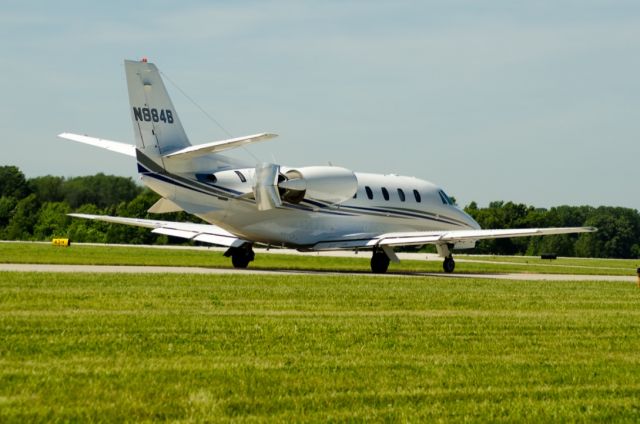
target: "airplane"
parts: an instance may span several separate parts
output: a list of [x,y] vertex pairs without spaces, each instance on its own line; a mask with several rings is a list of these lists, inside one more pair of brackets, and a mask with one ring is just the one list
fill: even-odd
[[190,143],[156,66],[144,59],[140,61],[125,60],[125,70],[136,145],[64,132],[59,137],[94,146],[136,158],[138,173],[142,183],[162,197],[147,212],[155,214],[183,211],[201,218],[205,224],[74,213],[69,215],[75,217],[150,228],[153,233],[226,247],[225,257],[230,257],[234,268],[246,268],[255,256],[253,246],[257,244],[313,252],[336,250],[372,251],[370,265],[372,273],[386,273],[390,262],[399,262],[395,247],[434,245],[443,262],[443,270],[448,274],[455,270],[453,250],[473,248],[478,240],[486,239],[591,232],[597,229],[590,227],[503,229],[482,229],[472,217],[456,206],[443,189],[430,182],[413,177],[356,172],[342,167],[329,165],[292,167],[268,162],[250,163],[222,154],[229,150],[272,139],[277,134],[263,133],[194,145]]

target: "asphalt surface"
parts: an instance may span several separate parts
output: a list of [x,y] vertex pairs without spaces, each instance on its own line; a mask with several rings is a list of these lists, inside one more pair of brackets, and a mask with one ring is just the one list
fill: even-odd
[[383,274],[361,273],[329,271],[295,270],[268,270],[217,268],[191,267],[145,266],[111,265],[69,265],[47,264],[0,264],[0,271],[27,272],[89,273],[122,273],[145,274],[203,274],[214,275],[218,274],[263,275],[345,275],[375,277],[393,276],[408,277],[433,276],[448,278],[468,278],[501,279],[531,281],[603,281],[636,283],[637,276],[578,275],[562,274],[507,273],[460,274],[428,273],[391,273]]

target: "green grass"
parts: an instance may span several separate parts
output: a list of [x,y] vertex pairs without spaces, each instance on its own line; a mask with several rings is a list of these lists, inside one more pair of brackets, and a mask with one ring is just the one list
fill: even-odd
[[0,422],[65,421],[273,421],[290,422],[313,421],[465,421],[498,422],[600,421],[635,422],[640,421],[640,291],[633,284],[594,282],[522,282],[495,280],[342,276],[169,275],[0,273]]
[[541,259],[540,257],[513,256],[458,255],[459,258],[471,259],[475,260],[493,262],[510,262],[518,264],[556,265],[559,266],[584,267],[594,267],[614,269],[619,268],[635,268],[640,267],[640,259],[614,259],[592,258],[558,258],[554,260]]
[[[74,245],[68,248],[56,247],[46,244],[21,243],[0,243],[0,263],[43,263],[66,264],[121,265],[189,266],[227,268],[231,267],[230,259],[223,256],[221,251],[193,250],[181,250],[134,247]],[[617,260],[561,258],[555,261],[543,261],[535,258],[468,256],[459,254],[458,259],[473,259],[474,262],[457,261],[455,273],[536,273],[598,275],[635,275],[640,260]],[[310,270],[370,272],[370,252],[363,252],[357,257],[327,257],[311,253],[304,255],[262,254],[258,252],[250,267],[255,269]],[[391,264],[388,272],[442,272],[442,260],[407,260],[397,264]],[[513,262],[511,265],[497,262]]]

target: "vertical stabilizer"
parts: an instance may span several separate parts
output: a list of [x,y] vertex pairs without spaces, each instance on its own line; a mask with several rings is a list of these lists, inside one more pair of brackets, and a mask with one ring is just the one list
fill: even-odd
[[136,141],[137,149],[164,169],[163,156],[190,146],[188,139],[162,80],[159,71],[154,64],[144,61],[133,61],[125,60],[125,67],[130,105],[130,109]]

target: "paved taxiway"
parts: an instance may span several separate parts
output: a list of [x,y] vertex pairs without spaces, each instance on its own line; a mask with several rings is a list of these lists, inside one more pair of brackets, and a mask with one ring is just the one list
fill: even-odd
[[560,274],[507,273],[472,274],[416,273],[398,273],[374,274],[367,272],[358,273],[348,272],[301,270],[264,270],[248,269],[242,270],[225,268],[150,266],[102,265],[69,265],[47,264],[0,264],[0,271],[29,272],[87,273],[123,273],[146,274],[237,274],[252,275],[342,275],[380,277],[390,276],[407,277],[435,276],[449,278],[469,278],[504,279],[530,281],[601,281],[636,282],[637,276],[576,275]]

